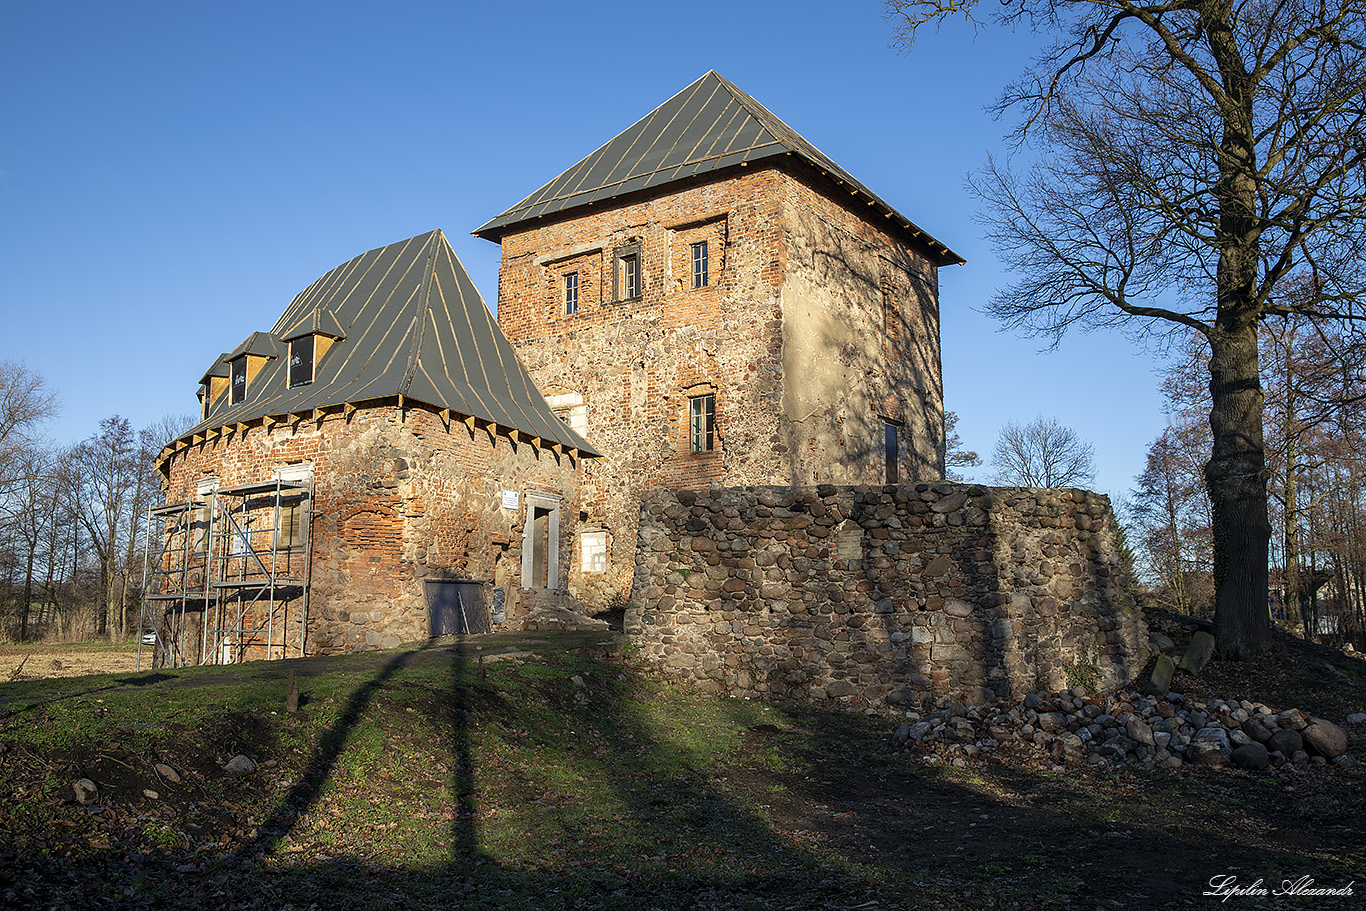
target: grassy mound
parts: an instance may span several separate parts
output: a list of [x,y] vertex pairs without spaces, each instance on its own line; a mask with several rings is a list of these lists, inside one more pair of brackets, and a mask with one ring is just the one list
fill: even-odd
[[[703,696],[630,668],[601,633],[492,637],[348,657],[16,683],[0,689],[0,906],[43,908],[181,907],[190,908],[919,908],[1166,907],[1210,902],[1200,894],[1212,876],[1235,875],[1240,882],[1309,874],[1320,886],[1364,882],[1362,777],[1331,768],[1298,780],[1233,771],[1187,776],[1048,772],[1005,764],[932,768],[896,751],[885,715]],[[1292,705],[1275,693],[1253,691],[1261,668],[1220,667],[1219,693]],[[1334,707],[1366,692],[1363,661],[1347,659],[1334,668]],[[286,680],[292,669],[303,697],[297,714],[285,711]],[[255,772],[233,778],[223,766],[238,754],[253,760]],[[98,788],[82,805],[71,784],[84,777]]]

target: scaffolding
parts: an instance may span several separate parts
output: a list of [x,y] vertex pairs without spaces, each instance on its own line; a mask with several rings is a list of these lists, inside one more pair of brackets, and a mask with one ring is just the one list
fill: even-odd
[[313,495],[312,480],[290,480],[278,477],[269,481],[229,488],[202,490],[197,500],[148,510],[144,533],[144,581],[137,667],[142,668],[143,650],[150,647],[152,667],[236,663],[257,658],[272,659],[305,655],[308,601],[312,566],[311,520]]

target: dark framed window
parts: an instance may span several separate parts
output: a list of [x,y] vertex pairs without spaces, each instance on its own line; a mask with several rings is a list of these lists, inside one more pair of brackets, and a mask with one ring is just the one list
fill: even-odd
[[289,344],[290,350],[288,380],[288,385],[292,387],[312,384],[314,377],[314,365],[315,337],[310,334],[291,340]]
[[577,314],[579,285],[579,276],[576,271],[563,275],[563,287],[564,315],[572,315]]
[[642,270],[641,247],[638,243],[630,246],[617,248],[614,252],[613,287],[614,301],[627,301],[642,297]]
[[691,245],[691,263],[692,289],[705,288],[708,284],[708,242],[702,241]]
[[898,484],[898,425],[889,421],[884,424],[885,484]]
[[715,398],[714,393],[690,397],[689,403],[690,426],[690,452],[695,453],[713,451],[714,444]]
[[245,355],[233,359],[230,363],[230,404],[234,405],[239,404],[245,400],[247,383],[247,359]]

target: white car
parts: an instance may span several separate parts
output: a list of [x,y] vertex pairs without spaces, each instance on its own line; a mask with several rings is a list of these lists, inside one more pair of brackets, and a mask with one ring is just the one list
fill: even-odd
[[157,634],[154,632],[147,632],[142,635],[141,640],[141,644],[145,646],[155,646],[157,642]]

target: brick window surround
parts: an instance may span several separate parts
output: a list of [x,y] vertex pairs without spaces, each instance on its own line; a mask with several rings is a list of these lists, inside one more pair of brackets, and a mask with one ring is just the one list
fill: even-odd
[[613,300],[619,302],[640,299],[643,291],[643,265],[641,253],[642,244],[637,243],[616,248],[613,252]]
[[707,452],[714,450],[715,424],[715,394],[710,393],[689,397],[689,434],[690,452],[695,453]]

